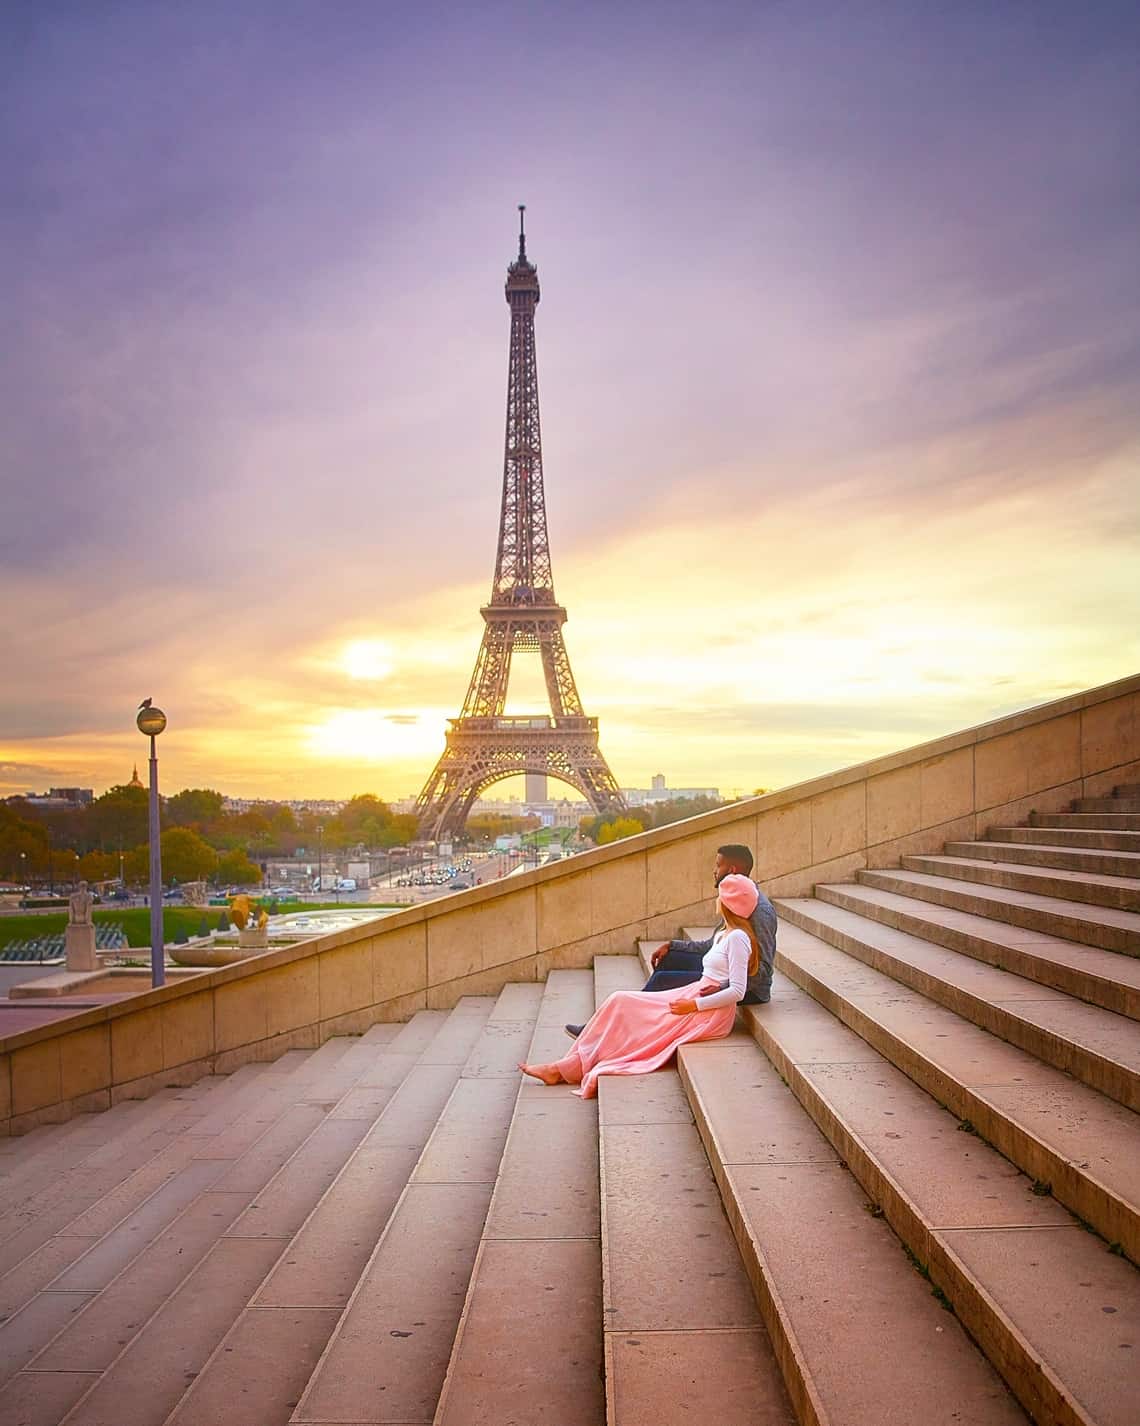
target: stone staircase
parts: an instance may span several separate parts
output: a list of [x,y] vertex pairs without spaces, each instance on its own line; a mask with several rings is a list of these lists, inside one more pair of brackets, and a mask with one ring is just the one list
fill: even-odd
[[413,1018],[58,1124],[0,1144],[0,1426],[363,1426],[661,1426],[673,1422],[995,1426],[1026,1421],[1131,1426],[1140,1420],[1140,941],[1140,786],[1008,829],[783,901],[773,1001],[744,1011],[728,1040],[681,1049],[676,1067],[639,1078],[602,1078],[596,1102],[520,1079],[514,1064],[564,1053],[563,1023],[583,1019],[611,989],[641,985],[645,965],[620,955]]

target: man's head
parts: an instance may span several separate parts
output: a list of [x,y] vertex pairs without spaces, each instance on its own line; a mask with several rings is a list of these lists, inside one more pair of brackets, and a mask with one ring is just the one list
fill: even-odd
[[719,886],[724,877],[734,873],[747,877],[751,875],[754,862],[753,854],[749,848],[741,844],[727,844],[718,848],[714,862],[714,884]]

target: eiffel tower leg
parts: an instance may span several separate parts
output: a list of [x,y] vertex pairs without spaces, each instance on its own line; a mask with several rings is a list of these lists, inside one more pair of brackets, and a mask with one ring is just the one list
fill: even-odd
[[550,707],[555,716],[582,716],[582,705],[559,625],[555,624],[549,628],[543,629],[539,637],[540,651]]

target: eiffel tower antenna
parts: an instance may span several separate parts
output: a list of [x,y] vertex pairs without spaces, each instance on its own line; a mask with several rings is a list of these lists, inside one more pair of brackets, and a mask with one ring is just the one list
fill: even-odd
[[[519,204],[519,256],[508,268],[505,293],[511,316],[504,467],[499,535],[491,598],[481,611],[486,627],[460,716],[450,720],[444,752],[416,801],[420,837],[436,840],[460,832],[476,799],[494,782],[526,772],[552,776],[576,787],[599,813],[625,806],[616,782],[599,748],[597,719],[585,716],[561,632],[567,616],[554,594],[545,507],[534,320],[540,293],[537,270],[525,253],[525,204]],[[505,709],[512,655],[517,649],[540,654],[550,711],[548,715],[507,716]]]

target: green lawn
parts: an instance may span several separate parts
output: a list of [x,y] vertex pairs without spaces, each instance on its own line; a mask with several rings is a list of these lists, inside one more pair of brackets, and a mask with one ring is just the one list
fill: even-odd
[[[0,916],[0,947],[9,942],[63,934],[67,921],[67,911],[55,913]],[[163,909],[164,939],[173,942],[180,929],[188,936],[198,935],[204,919],[208,930],[217,930],[221,916],[227,913],[227,907],[211,906],[206,910],[166,905]],[[93,910],[95,924],[118,924],[122,926],[131,947],[150,947],[150,913],[147,907],[118,909],[112,907]],[[276,906],[279,913],[322,909],[333,910],[353,903],[279,901]]]
[[[67,923],[67,911],[34,915],[0,916],[0,947],[9,942],[63,934]],[[122,925],[131,946],[146,947],[150,942],[149,910],[145,908],[132,909],[97,909],[92,913],[96,924],[117,924]],[[180,928],[188,935],[196,935],[204,915],[199,909],[170,907],[163,909],[164,937],[172,941]],[[216,928],[220,911],[212,908],[207,918],[210,929]]]

